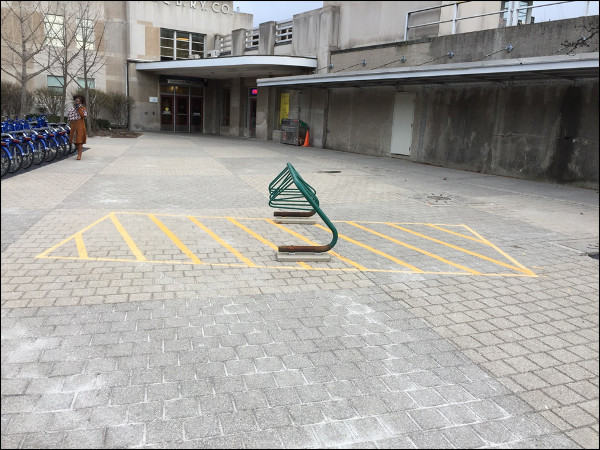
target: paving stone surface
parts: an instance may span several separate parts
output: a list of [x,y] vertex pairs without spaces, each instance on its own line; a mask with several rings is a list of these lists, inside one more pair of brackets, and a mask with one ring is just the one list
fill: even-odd
[[[599,448],[598,330],[599,284],[598,253],[598,191],[426,166],[394,158],[381,158],[246,139],[146,133],[136,139],[90,138],[80,162],[70,157],[1,178],[2,448]],[[329,261],[277,261],[277,246],[327,244],[332,233],[319,218],[316,225],[275,224],[267,186],[290,162],[317,193],[321,208],[340,234]]]

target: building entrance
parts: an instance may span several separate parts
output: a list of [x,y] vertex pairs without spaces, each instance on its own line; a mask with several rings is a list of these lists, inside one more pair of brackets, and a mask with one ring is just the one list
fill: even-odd
[[[204,96],[204,88],[196,85],[184,85],[160,84],[161,124],[161,131],[170,132],[203,132],[204,106],[203,108]],[[186,82],[182,79],[182,83]]]

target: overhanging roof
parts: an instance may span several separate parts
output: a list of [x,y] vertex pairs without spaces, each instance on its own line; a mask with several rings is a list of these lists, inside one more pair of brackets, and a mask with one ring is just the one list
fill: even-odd
[[564,55],[510,59],[494,61],[440,64],[440,65],[404,67],[323,74],[257,79],[257,87],[282,86],[307,87],[344,87],[378,85],[412,85],[474,83],[500,83],[510,81],[524,81],[533,82],[563,79],[571,80],[575,79],[598,78],[599,72],[599,52],[568,56]]
[[153,72],[161,75],[195,77],[211,79],[224,79],[240,77],[256,78],[261,77],[292,75],[304,73],[308,69],[314,70],[317,66],[317,58],[284,56],[270,56],[250,55],[248,56],[235,56],[189,60],[154,62],[136,62],[135,67],[137,71]]

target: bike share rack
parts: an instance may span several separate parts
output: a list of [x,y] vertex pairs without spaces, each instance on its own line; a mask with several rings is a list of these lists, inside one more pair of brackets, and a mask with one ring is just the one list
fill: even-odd
[[326,245],[286,245],[278,246],[277,260],[282,261],[304,261],[308,260],[315,261],[330,260],[329,255],[321,255],[332,249],[337,242],[338,236],[336,228],[320,208],[315,189],[306,183],[291,164],[287,163],[286,167],[269,185],[269,206],[293,211],[277,211],[273,213],[277,217],[293,218],[284,223],[301,223],[310,224],[316,222],[306,220],[317,213],[332,232],[332,241]]

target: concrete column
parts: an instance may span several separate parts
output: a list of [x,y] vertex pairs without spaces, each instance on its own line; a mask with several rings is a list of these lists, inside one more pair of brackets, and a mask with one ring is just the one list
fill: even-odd
[[241,56],[245,54],[245,47],[246,29],[242,28],[238,29],[232,31],[232,35],[231,54],[233,56]]
[[231,90],[230,99],[231,103],[230,108],[230,120],[229,135],[236,137],[243,135],[244,125],[243,105],[244,101],[241,95],[245,95],[242,86],[241,78],[233,78],[231,81]]
[[275,38],[276,28],[276,21],[270,21],[259,24],[259,40],[258,55],[274,55]]
[[270,100],[272,88],[265,87],[258,90],[257,105],[256,130],[256,138],[262,140],[268,140],[271,138],[272,128],[268,119],[269,107],[271,103]]

